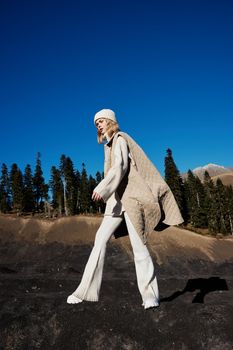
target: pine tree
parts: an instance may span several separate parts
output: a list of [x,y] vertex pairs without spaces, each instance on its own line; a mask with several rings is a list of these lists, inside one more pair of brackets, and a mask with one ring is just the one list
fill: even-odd
[[207,216],[208,226],[209,231],[214,233],[219,231],[218,230],[218,218],[217,220],[218,214],[218,207],[216,204],[216,198],[215,200],[216,193],[215,186],[208,172],[206,171],[205,170],[204,177],[204,181],[205,199],[205,204]]
[[65,176],[66,170],[65,172],[66,164],[66,157],[63,153],[60,158],[60,171],[61,179],[63,187],[63,192],[64,204],[64,208],[65,214],[67,217],[68,213],[67,201],[66,184]]
[[44,213],[46,216],[46,217],[50,217],[51,215],[51,206],[49,202],[49,195],[48,193],[49,189],[49,185],[45,183],[44,182],[43,189],[43,197],[44,201],[43,205]]
[[10,175],[10,184],[11,188],[12,202],[13,210],[15,210],[20,214],[23,210],[24,191],[23,180],[23,176],[21,171],[18,167],[16,163],[14,163],[11,168]]
[[189,187],[187,179],[184,179],[183,186],[184,197],[185,207],[185,216],[183,216],[184,221],[185,219],[185,224],[188,224],[190,221],[191,220],[190,215],[190,202],[189,204],[190,192]]
[[231,233],[232,236],[233,234],[233,190],[232,186],[225,186],[225,194],[226,212],[226,218],[227,228],[227,232]]
[[40,158],[41,156],[39,152],[38,151],[36,162],[36,166],[34,175],[33,180],[34,192],[35,196],[36,208],[38,212],[41,208],[43,204],[43,201],[42,203],[45,193],[45,183],[41,166],[41,162]]
[[219,232],[225,234],[227,233],[227,227],[226,223],[227,211],[225,200],[225,188],[221,180],[218,178],[216,182],[216,201],[218,208],[218,216],[219,228]]
[[89,194],[88,196],[90,200],[90,205],[89,209],[90,213],[97,212],[98,208],[96,207],[98,206],[97,202],[93,201],[91,198],[93,191],[96,186],[96,181],[90,174],[88,182]]
[[179,208],[184,219],[186,222],[187,214],[186,203],[185,201],[184,186],[180,173],[175,163],[173,158],[171,149],[167,149],[167,154],[165,158],[165,180],[173,193],[176,200]]
[[81,181],[80,186],[80,204],[81,212],[83,213],[87,213],[89,209],[90,205],[90,198],[88,182],[87,174],[84,163],[82,163]]
[[11,210],[10,193],[10,184],[8,172],[8,169],[5,163],[2,164],[0,183],[0,212],[5,213]]
[[[105,209],[106,205],[107,204],[103,201],[97,201],[99,202],[95,202],[96,208],[98,213],[103,213]],[[104,177],[104,173],[101,174],[99,171],[97,171],[96,176],[96,186],[101,182]]]
[[66,181],[67,201],[68,208],[69,212],[69,215],[73,215],[76,213],[77,197],[77,193],[76,178],[75,174],[72,159],[71,161],[70,157],[67,157],[66,160],[65,177]]
[[77,211],[77,201],[78,195],[77,180],[76,175],[74,169],[72,160],[64,155],[62,155],[60,159],[60,169],[61,177],[63,185],[64,196],[65,214],[68,215],[74,215]]
[[100,172],[98,171],[97,171],[95,180],[96,182],[96,186],[101,182],[102,178],[102,176]]
[[79,214],[81,210],[80,197],[81,180],[81,175],[79,171],[80,170],[76,170],[75,176],[76,180],[77,196],[77,200],[76,209],[78,214]]
[[31,167],[28,163],[25,168],[23,179],[24,191],[23,207],[25,212],[34,212],[35,208],[35,200],[33,188],[33,177],[31,169]]
[[61,215],[63,211],[64,207],[64,196],[63,185],[60,170],[58,169],[54,166],[52,166],[51,171],[50,187],[52,191],[52,202],[53,208],[58,210],[59,215]]
[[189,213],[189,217],[191,225],[195,226],[196,219],[197,213],[197,207],[195,197],[195,178],[191,170],[188,170],[187,177],[187,178],[185,181],[185,187],[186,191],[185,192],[187,197],[188,209]]
[[187,198],[188,207],[189,211],[190,221],[193,227],[197,227],[204,228],[207,226],[207,218],[206,209],[205,205],[206,205],[205,193],[204,188],[199,178],[193,174],[191,170],[188,170],[188,175],[185,186]]
[[196,197],[198,209],[198,215],[196,225],[201,228],[207,228],[208,226],[207,214],[206,205],[206,196],[204,188],[204,186],[198,176],[195,176],[196,184]]

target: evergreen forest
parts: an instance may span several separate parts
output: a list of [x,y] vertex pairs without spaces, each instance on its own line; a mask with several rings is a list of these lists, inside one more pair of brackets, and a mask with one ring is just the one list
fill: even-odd
[[[98,171],[94,176],[88,175],[83,162],[81,170],[76,170],[70,157],[63,154],[60,158],[60,163],[58,167],[52,165],[50,179],[48,183],[45,182],[41,162],[41,156],[39,152],[36,158],[36,162],[34,172],[29,164],[27,164],[23,173],[16,163],[12,164],[10,170],[4,162],[1,167],[0,188],[0,213],[15,213],[18,215],[38,215],[49,217],[67,216],[81,214],[102,214],[105,209],[105,202],[93,202],[91,198],[93,190],[100,182],[103,178],[104,174]],[[233,190],[232,186],[225,186],[219,178],[215,184],[206,170],[203,182],[189,169],[186,178],[182,178],[173,158],[171,149],[168,149],[165,158],[165,180],[171,189],[175,197],[184,219],[183,226],[193,230],[203,229],[212,234],[220,233],[225,235],[229,234],[233,234]]]

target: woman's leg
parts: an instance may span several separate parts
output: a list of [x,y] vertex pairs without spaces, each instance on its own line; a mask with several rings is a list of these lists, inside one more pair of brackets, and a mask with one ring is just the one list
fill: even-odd
[[112,235],[123,219],[122,217],[118,217],[104,216],[103,220],[96,234],[94,245],[90,255],[83,274],[82,279],[78,287],[71,296],[68,297],[67,302],[70,303],[77,303],[83,300],[94,301],[98,301],[99,297],[99,292],[102,280],[102,276],[106,249],[106,245]]
[[149,252],[146,246],[142,241],[135,229],[126,212],[124,214],[128,231],[133,251],[136,271],[138,287],[142,297],[144,307],[147,308],[159,306],[159,293],[158,288],[157,279],[154,272],[154,265]]

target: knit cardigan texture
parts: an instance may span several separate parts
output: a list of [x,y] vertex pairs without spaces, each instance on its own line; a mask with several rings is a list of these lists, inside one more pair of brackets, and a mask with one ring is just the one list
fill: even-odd
[[[104,145],[105,154],[104,173],[106,177],[109,170],[114,163],[114,150],[117,138],[121,136],[126,140],[130,155],[128,170],[117,189],[117,193],[132,223],[143,242],[146,243],[148,234],[152,232],[161,221],[167,225],[177,225],[184,222],[173,194],[171,190],[161,175],[142,149],[128,134],[120,131],[116,133],[110,141]],[[114,234],[116,238],[127,234],[126,226],[121,225]]]

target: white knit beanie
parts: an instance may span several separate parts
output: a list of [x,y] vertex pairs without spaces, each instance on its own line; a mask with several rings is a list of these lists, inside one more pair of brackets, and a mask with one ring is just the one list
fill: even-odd
[[104,119],[109,119],[117,123],[117,122],[114,111],[113,111],[110,109],[103,109],[101,110],[95,114],[94,119],[94,124],[96,123],[97,119],[103,118]]

